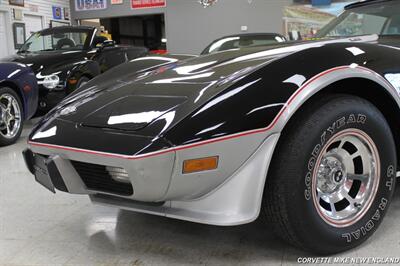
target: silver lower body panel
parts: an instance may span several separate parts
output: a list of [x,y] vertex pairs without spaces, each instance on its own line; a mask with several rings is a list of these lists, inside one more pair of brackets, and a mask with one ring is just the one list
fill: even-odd
[[106,196],[98,194],[94,194],[90,195],[92,202],[103,205],[112,206],[127,210],[151,214],[200,223],[223,226],[231,226],[249,223],[257,219],[261,208],[263,192],[269,164],[271,160],[273,152],[279,137],[279,133],[268,137],[252,156],[231,176],[223,183],[213,191],[197,199],[184,201],[176,200],[172,200],[159,204],[144,203],[125,199],[113,196]]

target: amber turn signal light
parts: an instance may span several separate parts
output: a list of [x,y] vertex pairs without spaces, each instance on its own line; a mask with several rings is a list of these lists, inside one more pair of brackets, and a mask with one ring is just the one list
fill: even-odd
[[192,173],[206,171],[217,169],[219,157],[218,156],[215,156],[211,157],[203,158],[187,160],[183,162],[183,174],[187,174]]
[[72,85],[75,85],[77,83],[77,79],[74,79],[72,78],[67,81]]

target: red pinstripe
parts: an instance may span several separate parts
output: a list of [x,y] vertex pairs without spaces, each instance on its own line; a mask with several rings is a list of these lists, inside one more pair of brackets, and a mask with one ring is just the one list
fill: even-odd
[[[75,148],[56,145],[39,143],[38,142],[28,141],[29,145],[54,149],[60,149],[68,151],[77,152],[101,156],[134,160],[146,158],[156,156],[175,151],[179,151],[209,144],[222,141],[254,134],[265,132],[270,130],[274,127],[288,107],[301,92],[306,88],[313,82],[318,79],[326,75],[335,71],[346,69],[350,68],[350,66],[340,66],[325,71],[315,76],[310,79],[297,90],[289,99],[285,105],[271,123],[265,128],[257,129],[214,139],[203,141],[188,145],[174,147],[160,151],[155,152],[142,155],[131,156],[127,155],[115,154],[95,151]],[[376,73],[364,67],[358,66],[357,68],[365,70],[370,72],[376,75]],[[390,87],[393,86],[389,83]]]

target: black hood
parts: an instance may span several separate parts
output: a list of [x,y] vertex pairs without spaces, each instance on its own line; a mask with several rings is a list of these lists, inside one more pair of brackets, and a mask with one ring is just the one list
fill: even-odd
[[[194,125],[188,125],[195,128],[196,135],[221,123],[219,118],[214,119],[208,110],[220,110],[215,114],[223,117],[231,114],[217,107],[230,103],[231,109],[238,105],[238,97],[244,92],[252,94],[260,87],[273,90],[281,87],[283,77],[279,78],[276,88],[268,87],[269,78],[263,71],[279,66],[281,70],[298,53],[301,59],[302,54],[312,52],[313,48],[318,52],[322,48],[331,48],[339,45],[345,47],[353,46],[352,42],[377,42],[377,36],[366,36],[353,39],[329,40],[301,43],[286,43],[272,46],[233,50],[182,60],[168,60],[168,55],[163,60],[158,57],[156,66],[150,62],[156,58],[149,57],[139,58],[125,65],[111,70],[87,83],[84,87],[66,99],[45,117],[32,132],[30,139],[37,142],[94,150],[99,150],[98,140],[90,141],[95,131],[102,144],[101,151],[123,154],[141,153],[146,146],[157,151],[160,147],[151,146],[154,140],[162,139],[172,145],[186,144],[194,140],[176,139],[171,138],[172,132],[189,120],[198,122],[201,118],[212,120],[212,124],[198,128]],[[125,136],[129,141],[119,141],[121,146],[116,148],[111,137],[116,138]],[[265,110],[271,110],[270,116],[274,117],[282,106],[278,105]],[[236,127],[223,132],[240,132],[241,127]],[[147,140],[141,141],[140,147],[136,147],[135,137]],[[57,131],[57,135],[46,137],[49,130]],[[290,97],[290,93],[283,93],[282,98]],[[249,113],[245,107],[240,112]],[[135,67],[141,63],[147,67]],[[277,69],[267,74],[276,74]],[[279,99],[273,104],[284,102]],[[270,76],[272,82],[276,77]],[[166,61],[163,66],[161,61]]]
[[[275,46],[233,50],[174,62],[155,69],[147,70],[132,71],[133,67],[139,63],[154,60],[151,56],[131,61],[132,67],[128,65],[111,71],[87,84],[89,88],[69,97],[49,115],[64,120],[90,127],[107,128],[132,131],[142,130],[151,124],[156,124],[157,120],[164,120],[168,112],[173,112],[174,120],[169,122],[170,127],[223,91],[237,81],[269,63],[277,59],[302,50],[325,45],[339,40],[329,40],[325,41],[300,43],[286,43]],[[159,128],[146,133],[155,136],[160,133]],[[119,123],[109,123],[114,119],[119,119]],[[164,131],[165,122],[162,127]],[[142,119],[144,115],[147,119]]]
[[0,62],[15,62],[24,64],[29,66],[36,74],[40,72],[44,75],[49,75],[66,65],[84,59],[87,53],[83,51],[63,51],[65,52],[57,51],[48,51],[44,52],[20,53],[1,59]]

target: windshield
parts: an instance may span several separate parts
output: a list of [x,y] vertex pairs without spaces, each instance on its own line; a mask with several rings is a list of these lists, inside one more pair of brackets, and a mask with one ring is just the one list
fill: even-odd
[[51,51],[55,51],[59,50],[66,51],[77,50],[81,50],[85,49],[88,41],[88,37],[90,33],[90,30],[82,29],[64,29],[66,28],[60,29],[54,28],[32,34],[31,36],[25,43],[20,50],[20,52],[30,52]]
[[215,41],[208,46],[202,53],[202,55],[209,54],[217,52],[245,47],[263,46],[277,43],[286,41],[283,36],[275,35],[255,35],[237,36],[233,36],[225,37],[221,39]]
[[349,37],[354,36],[375,34],[382,35],[396,35],[400,34],[400,3],[390,3],[384,4],[375,4],[351,9],[346,11],[340,16],[318,32],[316,36],[320,38],[325,37]]

